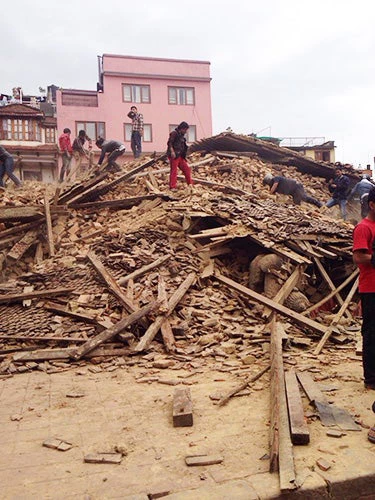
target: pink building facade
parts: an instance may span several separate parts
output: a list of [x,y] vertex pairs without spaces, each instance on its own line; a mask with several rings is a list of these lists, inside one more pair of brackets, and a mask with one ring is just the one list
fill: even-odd
[[130,152],[131,121],[127,116],[131,106],[137,106],[138,112],[143,114],[145,127],[142,148],[145,153],[165,151],[170,130],[182,121],[188,122],[190,126],[187,138],[189,143],[212,135],[212,121],[210,79],[210,62],[198,61],[137,57],[106,54],[98,58],[99,68],[99,82],[96,91],[61,89],[57,92],[57,124],[59,136],[66,127],[71,129],[74,138],[80,129],[84,129],[93,140],[99,136],[112,140],[119,140],[125,144],[127,152]]

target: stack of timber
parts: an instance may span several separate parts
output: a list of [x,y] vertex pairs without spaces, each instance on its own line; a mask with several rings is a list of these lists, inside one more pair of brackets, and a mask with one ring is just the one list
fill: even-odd
[[[89,174],[69,185],[49,186],[33,183],[19,190],[10,190],[0,193],[0,371],[3,376],[38,368],[51,373],[93,361],[93,368],[133,364],[166,366],[170,363],[194,366],[197,358],[214,357],[219,370],[245,374],[251,363],[263,365],[270,339],[269,320],[275,312],[287,322],[291,345],[316,348],[320,338],[319,352],[335,343],[353,342],[356,323],[353,313],[357,299],[354,288],[356,273],[351,260],[351,226],[307,204],[295,207],[289,198],[272,196],[262,182],[265,173],[282,174],[301,181],[308,192],[322,201],[329,199],[326,178],[297,169],[295,152],[291,165],[266,160],[256,155],[215,151],[194,152],[188,157],[195,183],[192,193],[180,178],[177,192],[168,190],[169,169],[164,156],[144,159],[127,163],[116,173],[104,171]],[[260,254],[275,254],[282,260],[279,269],[266,269],[265,281],[271,277],[276,287],[273,294],[249,286],[251,261]],[[296,290],[307,300],[304,310],[292,308],[286,300]],[[325,164],[324,171],[334,174],[334,168]]]

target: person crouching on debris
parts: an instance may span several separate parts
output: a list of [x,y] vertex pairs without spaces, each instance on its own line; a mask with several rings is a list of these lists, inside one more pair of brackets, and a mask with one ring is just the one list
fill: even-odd
[[17,187],[21,187],[22,183],[14,173],[14,160],[12,156],[4,147],[0,146],[0,187],[4,188],[4,178],[5,174],[15,183]]
[[371,178],[369,174],[364,174],[361,179],[353,188],[350,193],[348,197],[348,202],[355,197],[359,197],[361,208],[361,217],[364,218],[368,215],[368,195],[370,191],[375,185]]
[[294,204],[300,205],[302,201],[319,207],[323,206],[321,202],[310,196],[306,193],[302,184],[293,179],[286,178],[283,176],[273,176],[269,173],[264,176],[263,183],[270,186],[270,193],[273,194],[277,193],[292,196]]
[[106,154],[108,154],[107,161],[107,166],[116,168],[116,162],[115,164],[116,159],[125,153],[125,146],[121,142],[112,140],[106,141],[102,138],[98,138],[96,142],[96,146],[101,150],[101,154],[98,162],[98,166],[101,166],[104,160]]
[[170,133],[167,145],[167,155],[170,162],[170,180],[169,185],[170,189],[176,189],[177,185],[177,177],[178,167],[182,171],[189,186],[193,185],[193,182],[190,168],[186,160],[186,156],[188,147],[187,147],[185,135],[190,126],[184,121],[179,124],[177,128]]
[[[362,313],[362,336],[363,340],[362,357],[364,377],[364,383],[366,388],[375,390],[375,187],[368,193],[368,215],[355,227],[353,235],[353,260],[359,269],[359,291],[361,299]],[[373,438],[375,443],[375,428]]]

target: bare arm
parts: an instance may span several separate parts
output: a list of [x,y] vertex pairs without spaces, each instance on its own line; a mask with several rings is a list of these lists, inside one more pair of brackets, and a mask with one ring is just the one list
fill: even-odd
[[361,250],[355,250],[353,253],[353,261],[356,265],[361,264],[371,264],[371,255],[366,251],[368,250],[365,249]]
[[272,186],[270,190],[270,193],[273,194],[275,193],[279,184],[278,182],[275,182]]

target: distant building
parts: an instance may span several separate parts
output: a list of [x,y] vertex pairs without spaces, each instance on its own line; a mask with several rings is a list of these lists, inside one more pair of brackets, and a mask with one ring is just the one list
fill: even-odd
[[300,153],[307,157],[317,161],[321,161],[329,163],[335,163],[335,146],[334,141],[325,141],[325,139],[320,137],[309,137],[305,138],[293,137],[283,138],[280,145],[287,148]]
[[0,145],[4,146],[14,157],[16,169],[16,173],[23,180],[37,180],[47,182],[53,182],[57,176],[58,150],[56,142],[56,130],[57,122],[55,116],[46,116],[46,113],[40,109],[41,103],[32,101],[34,105],[16,104],[9,104],[0,106]]
[[135,105],[144,118],[143,152],[162,152],[166,150],[166,144],[169,133],[182,121],[188,122],[190,126],[187,137],[188,143],[212,135],[212,128],[210,78],[210,62],[201,61],[166,59],[105,54],[99,58],[99,80],[96,91],[92,90],[62,89],[57,91],[57,131],[60,135],[65,127],[70,128],[74,137],[80,129],[84,129],[89,137],[94,139],[99,136],[124,142],[128,152],[130,151],[131,121],[127,116],[131,106]]

